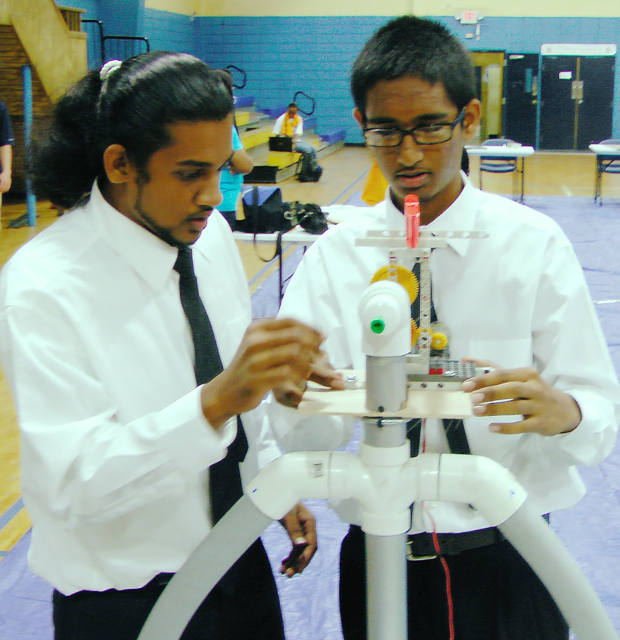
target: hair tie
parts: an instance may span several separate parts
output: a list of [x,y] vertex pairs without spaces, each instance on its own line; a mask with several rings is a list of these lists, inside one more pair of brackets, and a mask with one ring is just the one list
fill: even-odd
[[101,68],[99,73],[102,84],[102,92],[109,79],[109,77],[121,67],[123,63],[119,60],[110,60]]

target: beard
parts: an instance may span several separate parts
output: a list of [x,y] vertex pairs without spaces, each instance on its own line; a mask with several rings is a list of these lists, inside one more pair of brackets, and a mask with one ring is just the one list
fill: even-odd
[[180,248],[188,246],[192,244],[179,241],[172,234],[172,232],[158,224],[143,207],[142,203],[143,187],[143,183],[141,179],[137,183],[137,192],[136,199],[134,203],[134,209],[139,215],[143,222],[143,226],[154,235],[163,241],[172,246]]

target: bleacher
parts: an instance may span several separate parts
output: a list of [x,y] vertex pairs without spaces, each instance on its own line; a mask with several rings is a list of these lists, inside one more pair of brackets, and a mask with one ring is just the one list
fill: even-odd
[[[269,151],[269,141],[276,119],[287,110],[287,105],[266,109],[256,109],[253,96],[241,96],[236,98],[236,121],[242,143],[254,162],[254,169],[243,178],[246,183],[277,183],[294,176],[297,172],[301,154],[294,152],[281,152]],[[304,117],[304,132],[302,140],[311,144],[317,149],[317,159],[319,160],[343,147],[346,133],[344,129],[337,130],[321,135],[316,134],[317,117]]]

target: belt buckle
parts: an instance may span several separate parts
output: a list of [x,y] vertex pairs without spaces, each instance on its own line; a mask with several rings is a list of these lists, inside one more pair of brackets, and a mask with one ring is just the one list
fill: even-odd
[[438,558],[437,554],[425,556],[414,556],[411,550],[411,541],[407,541],[407,549],[406,556],[408,561],[422,561],[434,559]]

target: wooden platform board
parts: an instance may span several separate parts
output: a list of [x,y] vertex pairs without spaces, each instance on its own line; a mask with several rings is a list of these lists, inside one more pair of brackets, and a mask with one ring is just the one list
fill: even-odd
[[[392,413],[386,412],[373,412],[366,409],[366,388],[346,389],[341,391],[329,389],[310,383],[298,408],[300,412],[305,414],[362,416],[371,417],[435,418],[467,419],[473,416],[471,398],[470,394],[460,391],[441,391],[409,390],[407,406],[400,411]],[[345,375],[355,373],[363,385],[364,372],[340,371]]]

